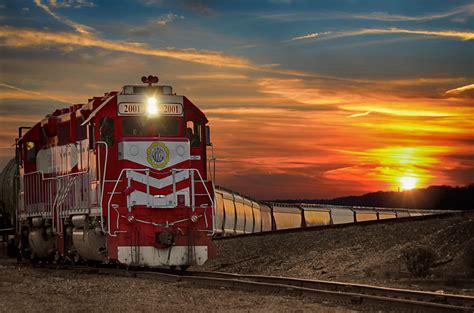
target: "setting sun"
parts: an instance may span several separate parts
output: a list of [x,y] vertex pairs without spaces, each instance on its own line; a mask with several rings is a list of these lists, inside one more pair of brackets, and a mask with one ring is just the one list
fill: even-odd
[[401,177],[399,180],[401,184],[402,189],[407,190],[415,188],[418,180],[414,177]]

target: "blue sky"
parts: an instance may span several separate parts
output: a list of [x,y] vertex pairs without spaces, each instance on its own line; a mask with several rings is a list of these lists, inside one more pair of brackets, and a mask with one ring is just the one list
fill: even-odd
[[163,83],[174,85],[176,91],[187,96],[205,111],[209,118],[219,159],[218,170],[221,184],[261,198],[284,197],[327,197],[378,190],[394,190],[404,176],[416,177],[419,187],[435,184],[463,185],[471,182],[474,175],[472,100],[474,96],[474,1],[311,1],[285,0],[247,1],[191,1],[149,0],[106,1],[92,0],[2,0],[0,8],[0,168],[13,154],[12,145],[18,126],[31,124],[56,108],[73,103],[82,103],[92,96],[116,89],[127,83],[135,83],[143,74],[157,74]]

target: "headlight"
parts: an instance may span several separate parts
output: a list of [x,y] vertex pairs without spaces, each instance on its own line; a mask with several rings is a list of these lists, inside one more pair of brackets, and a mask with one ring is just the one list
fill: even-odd
[[150,115],[154,115],[158,114],[158,109],[157,100],[155,97],[151,97],[147,99],[147,113]]

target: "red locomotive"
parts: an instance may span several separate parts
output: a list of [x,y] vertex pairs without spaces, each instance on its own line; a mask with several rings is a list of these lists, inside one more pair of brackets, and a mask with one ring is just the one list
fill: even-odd
[[212,250],[214,185],[208,177],[206,147],[210,145],[208,119],[187,97],[174,94],[171,86],[157,86],[158,79],[155,75],[141,78],[146,85],[127,85],[119,92],[109,92],[103,96],[90,99],[87,104],[78,104],[54,112],[32,127],[17,140],[17,157],[19,161],[20,187],[18,196],[17,229],[21,230],[21,251],[28,251],[36,258],[55,257],[117,263],[136,266],[177,266],[186,267],[192,264],[204,264]]

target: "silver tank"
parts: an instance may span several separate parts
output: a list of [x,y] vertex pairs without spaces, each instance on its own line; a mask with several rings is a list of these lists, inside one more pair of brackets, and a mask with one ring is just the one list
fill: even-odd
[[15,182],[15,176],[18,170],[17,165],[15,159],[11,159],[4,167],[0,174],[0,201],[5,207],[6,212],[13,216],[15,212],[16,203],[17,189]]
[[99,230],[95,229],[73,228],[73,244],[78,254],[83,258],[87,260],[102,261],[106,261],[106,255],[105,251],[106,247],[106,236]]
[[35,256],[42,258],[50,256],[54,249],[55,241],[53,236],[46,234],[49,233],[42,229],[32,229],[28,235],[29,243],[31,249]]

